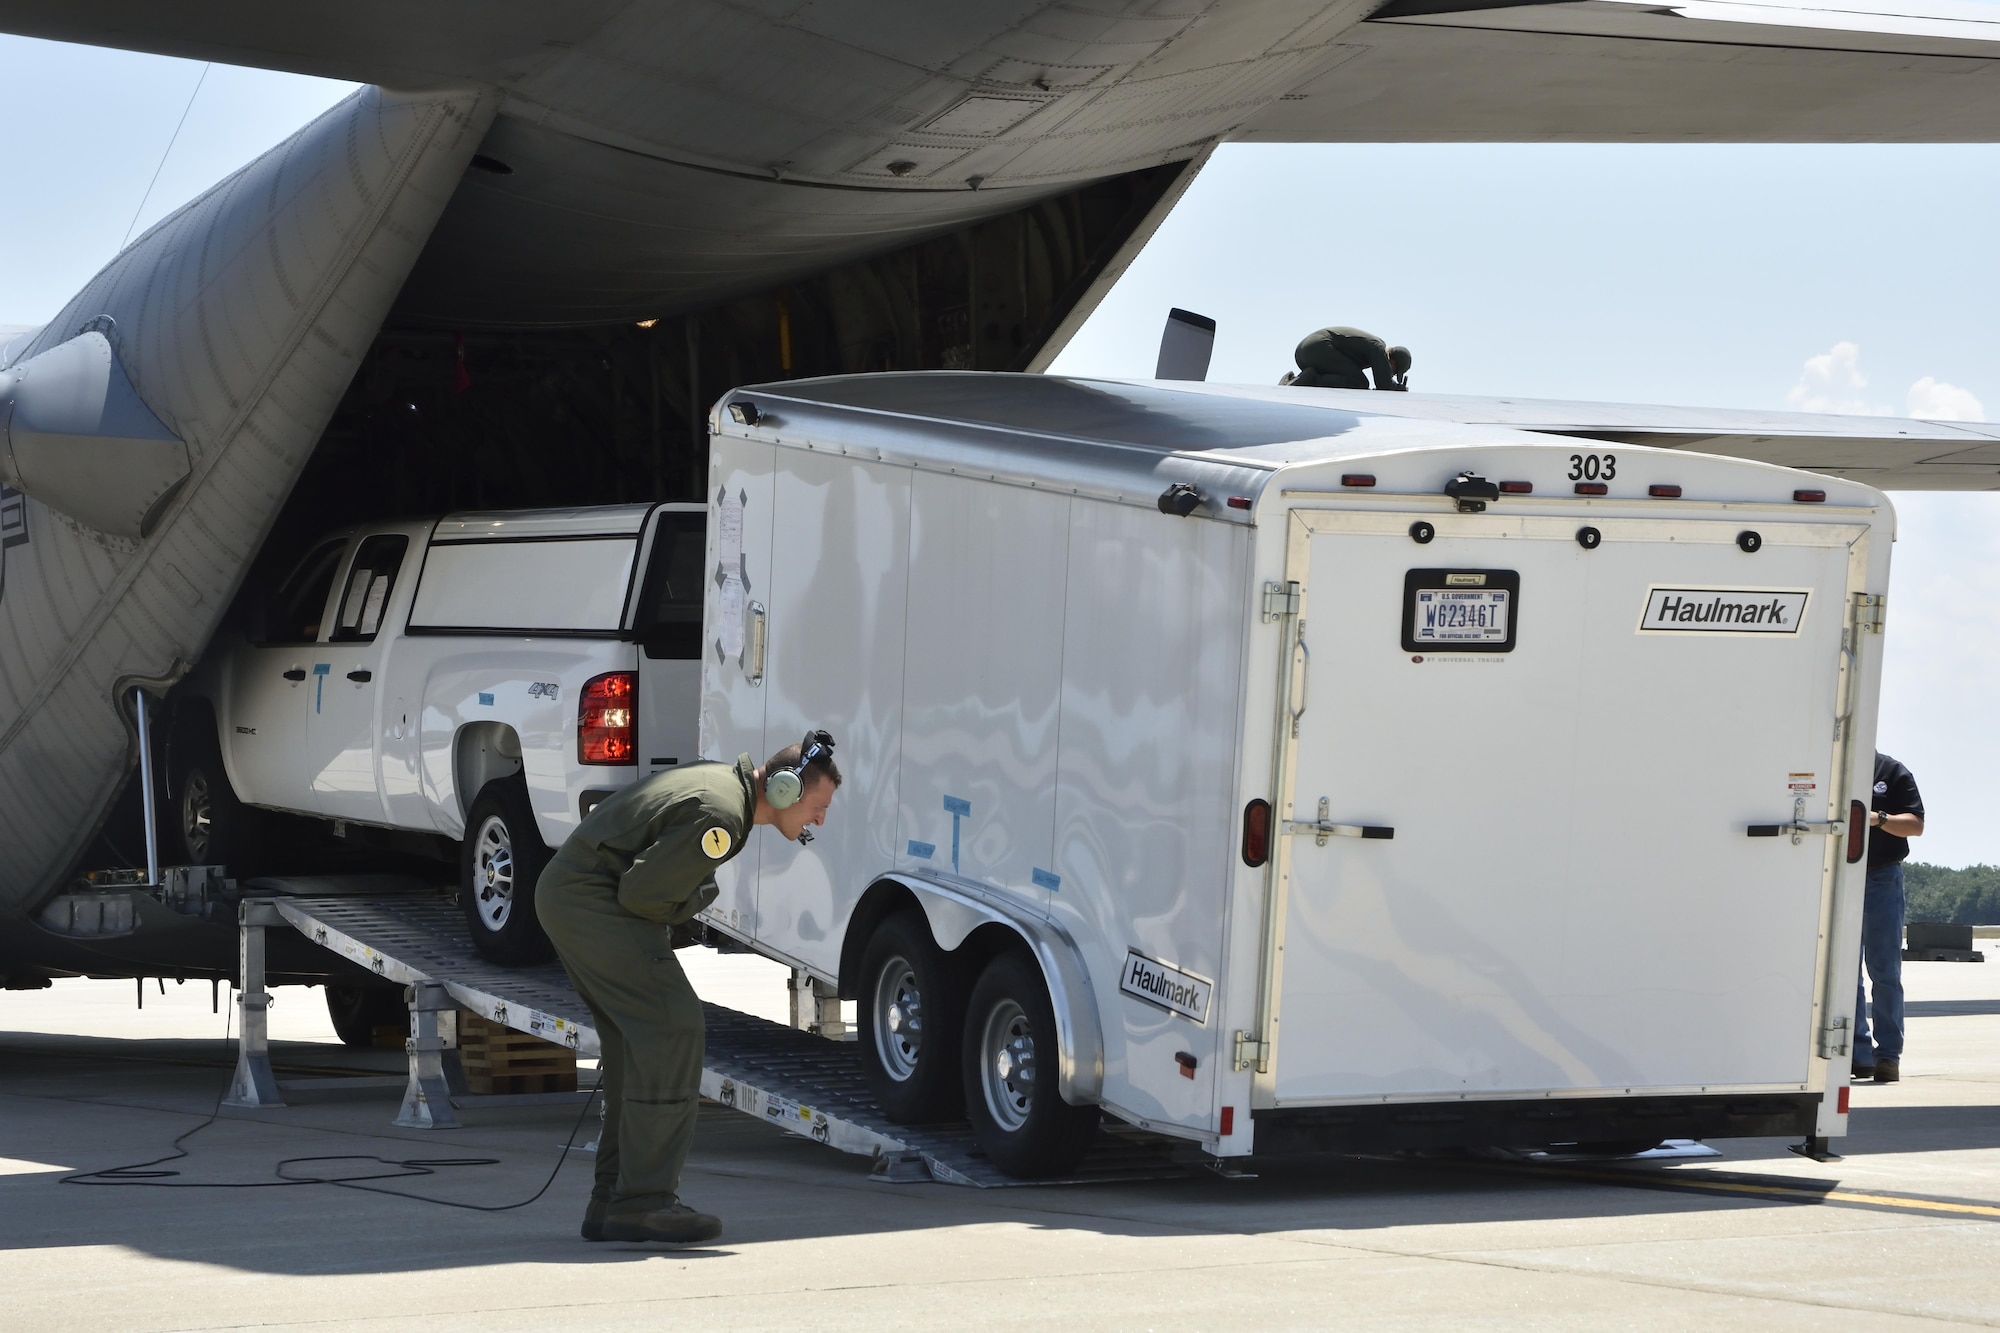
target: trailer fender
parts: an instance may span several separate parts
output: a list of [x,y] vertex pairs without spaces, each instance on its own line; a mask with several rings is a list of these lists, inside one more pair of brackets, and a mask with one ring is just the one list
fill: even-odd
[[994,923],[1018,936],[1038,963],[1050,994],[1060,1041],[1059,1090],[1065,1101],[1077,1106],[1101,1101],[1103,1082],[1103,1038],[1091,983],[1080,949],[1066,929],[969,881],[941,882],[920,876],[900,873],[883,876],[879,883],[892,883],[906,890],[921,907],[939,947],[954,952],[979,928]]

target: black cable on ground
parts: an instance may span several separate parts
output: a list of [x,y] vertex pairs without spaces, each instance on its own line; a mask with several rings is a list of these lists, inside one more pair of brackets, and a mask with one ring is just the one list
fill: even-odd
[[[94,1171],[71,1173],[60,1178],[62,1184],[197,1189],[254,1189],[328,1185],[470,1211],[497,1212],[523,1208],[537,1202],[554,1183],[600,1090],[593,1087],[547,1179],[533,1195],[516,1203],[484,1205],[441,1199],[421,1194],[383,1189],[364,1182],[432,1176],[441,1168],[501,1165],[501,1159],[488,1157],[392,1159],[362,1154],[304,1156],[282,1159],[272,1167],[277,1180],[235,1182],[206,1182],[181,1180],[179,1170],[155,1168],[190,1155],[183,1144],[218,1120],[228,1090],[226,1084],[207,1118],[174,1139],[171,1153],[147,1161]],[[301,1163],[335,1161],[374,1162],[394,1170],[361,1175],[294,1177],[286,1174],[286,1168]],[[226,1045],[233,1023],[233,1008],[226,1018],[224,1040]]]

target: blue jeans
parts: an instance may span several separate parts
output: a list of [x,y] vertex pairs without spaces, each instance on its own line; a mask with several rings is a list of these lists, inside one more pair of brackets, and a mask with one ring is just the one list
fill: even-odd
[[[1864,975],[1858,976],[1852,1064],[1870,1069],[1878,1058],[1900,1060],[1904,1044],[1904,990],[1901,978],[1901,955],[1905,908],[1903,865],[1895,863],[1867,871],[1862,929]],[[1867,981],[1873,981],[1872,1030],[1867,990]]]

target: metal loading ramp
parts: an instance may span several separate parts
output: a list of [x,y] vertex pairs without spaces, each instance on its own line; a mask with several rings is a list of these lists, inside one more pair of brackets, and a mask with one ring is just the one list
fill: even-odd
[[[565,1045],[588,1058],[599,1054],[593,1019],[558,963],[518,969],[498,967],[481,957],[467,940],[460,910],[432,891],[323,893],[338,881],[260,881],[242,907],[245,958],[243,1048],[231,1103],[246,1106],[280,1104],[262,1051],[262,982],[250,974],[251,934],[271,925],[290,925],[314,943],[413,991],[410,1080],[399,1125],[453,1125],[441,1016],[460,1008],[512,1029]],[[1061,1179],[1021,1180],[1003,1174],[981,1155],[966,1125],[902,1126],[890,1122],[874,1104],[866,1086],[857,1043],[833,1040],[714,1004],[704,1003],[707,1043],[700,1091],[705,1098],[836,1149],[874,1159],[873,1176],[888,1181],[928,1180],[979,1187],[1143,1179],[1182,1173],[1188,1166],[1177,1142],[1107,1121],[1085,1161]]]

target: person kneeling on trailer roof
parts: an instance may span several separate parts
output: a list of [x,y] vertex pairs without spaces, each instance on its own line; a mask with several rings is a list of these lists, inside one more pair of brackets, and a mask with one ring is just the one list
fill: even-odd
[[586,1240],[694,1243],[720,1236],[720,1219],[684,1205],[677,1192],[696,1122],[704,1050],[702,1006],[673,955],[674,934],[716,898],[715,869],[738,855],[754,826],[769,825],[789,840],[810,841],[810,827],[822,824],[841,777],[832,759],[833,740],[825,731],[815,731],[756,768],[747,754],[733,764],[701,763],[663,772],[625,788],[596,806],[558,850],[536,885],[536,912],[580,997],[593,1014],[601,1044],[600,1085],[605,1110],[592,1193],[581,1232]]
[[1279,382],[1294,386],[1406,391],[1412,356],[1406,347],[1389,347],[1382,338],[1357,328],[1335,325],[1310,334],[1296,347],[1295,360],[1300,369]]

